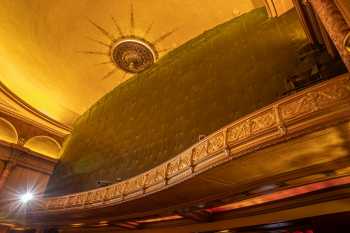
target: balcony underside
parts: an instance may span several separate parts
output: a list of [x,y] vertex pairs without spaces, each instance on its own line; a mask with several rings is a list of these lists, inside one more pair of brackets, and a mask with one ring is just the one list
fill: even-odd
[[[32,225],[65,226],[76,223],[92,224],[102,220],[110,222],[140,221],[157,217],[179,216],[178,221],[197,220],[209,220],[200,213],[211,215],[215,213],[272,203],[316,192],[339,188],[344,189],[324,198],[332,199],[350,197],[349,192],[345,187],[350,184],[350,156],[350,82],[348,73],[280,100],[221,129],[167,162],[147,172],[123,182],[91,191],[59,197],[45,199],[34,207],[29,214]],[[281,199],[269,199],[265,202],[263,197],[269,193],[281,194],[281,189],[290,195],[280,195]],[[337,211],[350,211],[349,202]],[[240,203],[248,199],[252,200],[248,206]],[[312,203],[323,202],[323,198],[316,199]]]

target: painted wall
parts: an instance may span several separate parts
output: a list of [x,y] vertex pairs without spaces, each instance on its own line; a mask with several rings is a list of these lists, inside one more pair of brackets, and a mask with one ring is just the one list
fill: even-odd
[[119,86],[101,99],[79,118],[70,137],[65,143],[60,163],[51,179],[47,193],[50,195],[74,192],[95,188],[97,180],[107,180],[112,182],[130,177],[153,167],[167,160],[196,142],[201,134],[207,135],[238,118],[272,102],[281,96],[287,90],[286,79],[293,73],[298,62],[296,51],[306,42],[306,38],[298,21],[296,13],[292,11],[280,17],[269,19],[265,10],[262,8],[241,16],[216,27],[194,39],[165,56],[151,68]]

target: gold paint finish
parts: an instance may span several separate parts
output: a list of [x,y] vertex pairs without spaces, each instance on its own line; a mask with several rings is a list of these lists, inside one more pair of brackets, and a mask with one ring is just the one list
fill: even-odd
[[111,52],[112,61],[121,69],[127,72],[132,73],[138,73],[150,67],[155,61],[157,57],[156,51],[151,47],[153,47],[150,43],[134,38],[123,39],[119,41],[113,45]]
[[175,48],[205,31],[236,16],[262,5],[256,1],[242,0],[229,1],[225,0],[217,0],[214,5],[212,0],[189,0],[185,1],[175,0],[133,0],[132,25],[130,21],[130,1],[124,0],[119,1],[109,0],[102,1],[86,0],[67,1],[63,0],[52,1],[38,0],[1,0],[0,5],[0,80],[18,96],[43,113],[67,125],[72,125],[76,118],[101,97],[129,77],[123,77],[124,73],[118,70],[113,74],[112,78],[101,80],[101,74],[107,73],[113,68],[113,64],[94,65],[108,61],[108,56],[88,56],[77,51],[85,50],[104,51],[103,45],[87,39],[87,37],[106,43],[108,39],[89,23],[90,19],[102,26],[106,30],[117,35],[118,31],[110,17],[113,17],[124,33],[133,31],[136,35],[143,33],[151,41],[157,39],[174,28],[179,28],[176,32],[159,43],[160,49]]
[[51,158],[58,159],[59,159],[60,155],[59,154],[61,147],[59,143],[57,141],[50,137],[46,136],[37,136],[28,140],[23,146],[33,151],[47,156]]
[[0,140],[2,140],[11,143],[17,143],[18,139],[18,135],[16,130],[14,126],[8,121],[3,118],[0,118]]
[[348,32],[348,33],[344,40],[344,48],[348,51],[346,52],[350,53],[350,32]]

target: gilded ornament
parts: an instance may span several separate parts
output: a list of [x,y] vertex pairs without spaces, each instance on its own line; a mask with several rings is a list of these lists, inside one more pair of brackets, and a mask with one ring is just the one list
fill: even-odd
[[157,56],[155,51],[152,45],[146,41],[139,39],[129,38],[131,39],[123,39],[115,43],[112,48],[111,53],[112,61],[121,69],[127,72],[132,73],[138,73],[150,67],[155,61]]
[[207,141],[206,141],[204,142],[203,142],[197,145],[193,148],[193,160],[196,161],[200,160],[207,156]]
[[228,128],[227,135],[228,133],[228,142],[235,142],[249,137],[251,133],[250,130],[250,120],[244,120],[246,121],[239,122],[239,123],[232,126],[233,127]]
[[223,132],[219,132],[221,133],[215,135],[212,137],[208,139],[208,153],[212,153],[216,152],[224,147],[224,136]]
[[350,32],[348,32],[344,40],[344,47],[349,54],[350,52]]
[[257,115],[257,116],[251,119],[251,123],[250,128],[251,126],[251,132],[254,133],[264,130],[269,129],[267,128],[273,127],[276,123],[275,115],[272,109],[262,113],[261,115]]

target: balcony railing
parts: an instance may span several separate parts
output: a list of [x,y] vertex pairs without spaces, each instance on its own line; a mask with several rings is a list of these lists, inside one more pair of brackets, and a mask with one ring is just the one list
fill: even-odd
[[32,213],[47,212],[59,212],[78,209],[84,209],[117,205],[117,204],[142,197],[165,189],[199,174],[215,166],[260,149],[318,129],[324,128],[350,119],[350,78],[348,73],[338,77],[314,86],[293,95],[284,98],[236,121],[222,128],[176,156],[172,159],[146,172],[121,182],[93,190],[58,197],[44,198],[32,206]]

